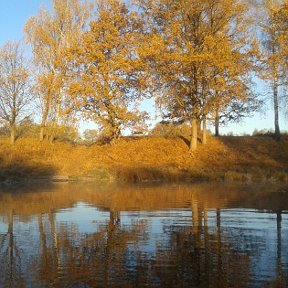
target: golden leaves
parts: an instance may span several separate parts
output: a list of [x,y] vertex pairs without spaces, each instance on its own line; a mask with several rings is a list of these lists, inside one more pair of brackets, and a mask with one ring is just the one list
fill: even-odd
[[95,121],[110,135],[111,139],[119,136],[120,129],[139,118],[138,112],[129,110],[129,105],[138,100],[139,90],[143,85],[138,79],[141,68],[141,62],[137,54],[137,42],[140,36],[135,29],[140,27],[135,12],[127,9],[124,3],[114,0],[110,1],[101,1],[98,6],[97,11],[98,16],[89,23],[90,29],[83,34],[81,48],[75,56],[78,60],[79,68],[78,81],[70,85],[71,93],[77,94],[78,104],[85,108],[85,112],[86,116]]

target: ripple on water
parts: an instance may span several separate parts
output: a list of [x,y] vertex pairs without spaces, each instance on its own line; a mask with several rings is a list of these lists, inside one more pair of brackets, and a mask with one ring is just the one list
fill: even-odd
[[287,249],[288,229],[288,193],[279,195],[279,188],[274,186],[243,186],[216,184],[107,187],[80,186],[76,184],[65,184],[46,191],[37,188],[15,194],[11,191],[0,192],[0,287],[178,287],[287,287],[288,269],[288,253]]

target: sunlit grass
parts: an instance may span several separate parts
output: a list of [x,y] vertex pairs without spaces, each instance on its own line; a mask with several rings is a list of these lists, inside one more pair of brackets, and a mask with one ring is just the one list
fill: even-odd
[[150,137],[122,138],[115,144],[85,146],[66,143],[56,141],[53,145],[47,142],[40,143],[35,139],[19,139],[14,146],[10,145],[8,139],[1,139],[0,144],[0,175],[2,180],[13,176],[30,178],[63,175],[76,179],[87,177],[108,181],[119,180],[125,181],[176,180],[205,180],[209,179],[216,180],[250,181],[257,180],[286,181],[288,169],[288,137],[284,137],[280,142],[276,142],[270,137],[245,136],[241,137],[210,137],[207,145],[199,145],[199,149],[193,153],[189,153],[187,144],[181,139],[177,137],[166,138],[155,136]]

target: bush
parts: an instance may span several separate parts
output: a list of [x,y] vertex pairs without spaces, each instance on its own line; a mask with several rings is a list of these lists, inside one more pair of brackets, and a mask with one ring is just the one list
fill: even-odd
[[96,142],[99,136],[99,134],[97,130],[91,129],[86,129],[83,134],[85,142],[91,143],[91,144]]
[[[34,138],[38,137],[40,130],[40,125],[35,123],[30,117],[25,117],[17,126],[17,138]],[[0,135],[3,136],[9,137],[10,134],[10,130],[8,124],[4,123],[3,124],[0,128]]]
[[256,129],[254,130],[252,135],[255,136],[271,136],[271,138],[274,134],[274,132],[270,129],[264,129],[258,130]]
[[81,138],[80,136],[77,128],[72,126],[61,126],[57,128],[56,138],[61,141],[68,142],[76,142],[80,140]]
[[191,133],[191,126],[185,123],[180,124],[171,122],[162,121],[158,123],[157,123],[154,128],[150,131],[150,135],[159,136],[169,137],[178,136],[189,136]]

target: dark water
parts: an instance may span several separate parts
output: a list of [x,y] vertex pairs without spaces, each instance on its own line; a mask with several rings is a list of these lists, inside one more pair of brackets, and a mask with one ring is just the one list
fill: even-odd
[[75,184],[61,184],[51,187],[34,187],[8,190],[2,189],[0,196],[0,287],[288,287],[288,187],[263,184],[259,186],[244,186],[216,184],[112,187],[99,187]]

